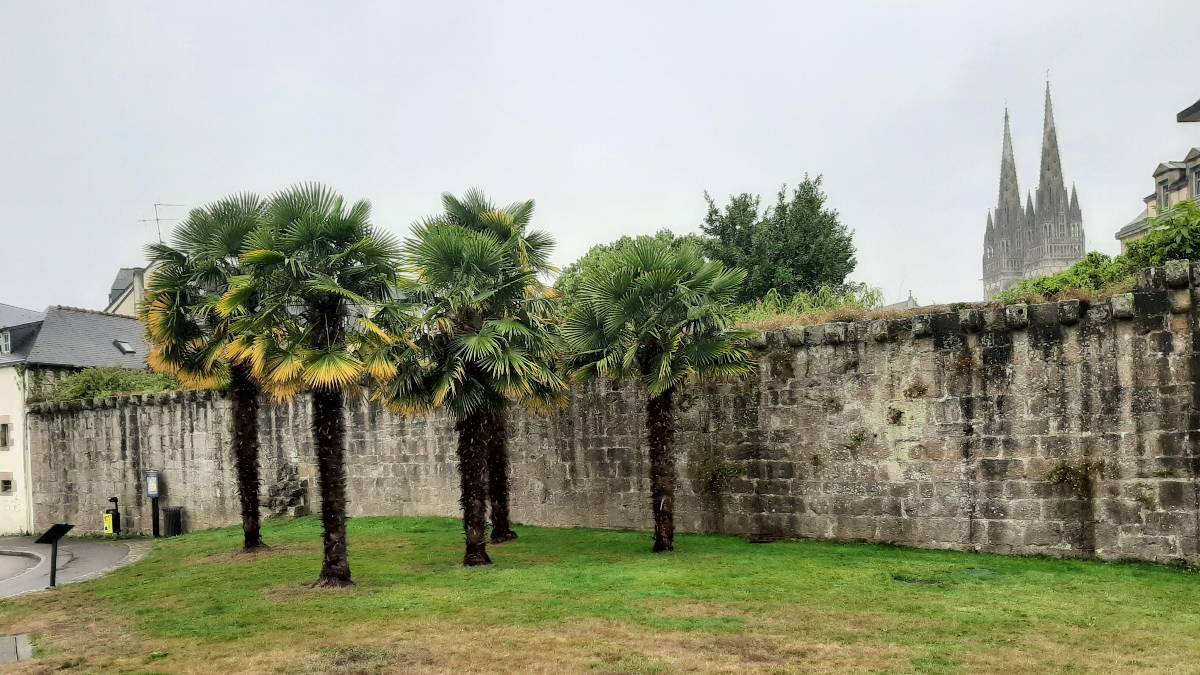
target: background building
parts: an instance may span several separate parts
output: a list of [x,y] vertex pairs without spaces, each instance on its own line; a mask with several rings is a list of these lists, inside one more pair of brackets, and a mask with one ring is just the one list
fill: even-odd
[[28,478],[30,459],[27,455],[25,415],[27,404],[38,400],[62,377],[87,367],[115,366],[143,370],[148,349],[144,341],[142,325],[133,318],[89,310],[56,306],[48,308],[44,313],[0,304],[0,534],[30,532],[32,494]]
[[1021,280],[1059,272],[1079,261],[1085,254],[1085,242],[1081,210],[1074,185],[1068,194],[1065,187],[1049,86],[1047,82],[1039,181],[1036,195],[1028,194],[1022,207],[1007,108],[1005,112],[998,202],[994,211],[989,211],[986,224],[983,260],[983,275],[985,295],[989,299],[1013,286]]
[[1115,236],[1121,243],[1123,252],[1129,242],[1142,238],[1149,230],[1149,220],[1168,211],[1181,202],[1187,200],[1194,200],[1200,197],[1200,148],[1192,147],[1181,161],[1170,161],[1159,164],[1152,175],[1154,183],[1154,191],[1143,199],[1145,207],[1137,217],[1118,231]]

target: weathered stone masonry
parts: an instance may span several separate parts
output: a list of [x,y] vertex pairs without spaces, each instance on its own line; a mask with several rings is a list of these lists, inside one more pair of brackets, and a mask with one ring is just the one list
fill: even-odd
[[[689,387],[681,394],[678,524],[682,530],[890,542],[936,548],[1200,563],[1200,457],[1200,350],[1195,299],[1200,299],[1200,271],[1184,262],[1145,272],[1138,291],[1088,306],[1077,302],[966,308],[955,312],[884,321],[838,323],[764,334],[758,342],[759,375],[745,381]],[[84,531],[98,530],[108,496],[119,496],[128,526],[147,531],[149,507],[139,494],[141,469],[161,469],[166,489],[163,504],[185,507],[189,529],[239,523],[230,441],[229,401],[217,395],[190,392],[32,407],[30,428],[37,525],[67,521]],[[650,518],[642,391],[604,383],[575,389],[566,408],[549,416],[522,415],[513,422],[513,517],[526,524],[649,528]],[[457,515],[457,482],[451,426],[443,415],[407,418],[383,412],[363,396],[350,397],[347,424],[350,513]],[[304,399],[261,409],[264,493],[306,481],[309,500],[316,499],[315,462],[308,433],[309,403]]]

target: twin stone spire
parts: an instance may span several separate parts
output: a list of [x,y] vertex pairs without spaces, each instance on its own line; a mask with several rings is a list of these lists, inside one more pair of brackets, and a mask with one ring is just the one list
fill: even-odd
[[986,297],[991,298],[1022,280],[1055,273],[1071,266],[1084,257],[1085,245],[1081,211],[1074,185],[1069,195],[1065,187],[1049,86],[1047,82],[1040,173],[1036,197],[1027,193],[1024,207],[1021,198],[1012,143],[1009,114],[1005,108],[998,202],[995,210],[988,213],[985,234],[983,262],[983,278]]

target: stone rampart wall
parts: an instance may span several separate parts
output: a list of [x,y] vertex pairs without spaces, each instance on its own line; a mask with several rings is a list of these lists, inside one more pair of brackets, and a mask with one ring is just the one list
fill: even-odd
[[[1183,262],[1146,272],[1136,292],[1088,305],[1076,301],[1002,307],[983,306],[901,319],[829,324],[764,334],[757,342],[758,375],[738,382],[688,386],[680,399],[677,522],[681,530],[890,542],[925,547],[1200,564],[1200,457],[1198,453],[1200,377],[1196,349],[1200,271]],[[189,528],[234,524],[239,520],[231,453],[229,402],[218,395],[190,392],[31,407],[30,425],[36,523],[73,522],[83,531],[97,530],[108,496],[119,496],[129,528],[147,531],[149,506],[139,495],[142,469],[161,469],[166,490],[163,504],[185,507]],[[634,386],[600,383],[575,389],[563,410],[546,416],[522,414],[512,423],[513,508],[516,521],[541,525],[646,528],[651,524],[642,392]],[[350,514],[458,514],[454,436],[444,416],[402,417],[383,412],[363,395],[350,398],[347,413]],[[308,434],[309,402],[301,397],[284,406],[264,405],[261,413],[264,498],[300,485],[316,500],[315,462]]]

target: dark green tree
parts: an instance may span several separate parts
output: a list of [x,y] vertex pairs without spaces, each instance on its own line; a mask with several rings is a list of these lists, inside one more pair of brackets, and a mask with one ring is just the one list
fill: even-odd
[[759,197],[747,194],[735,195],[721,210],[707,193],[708,211],[701,229],[709,238],[705,250],[714,259],[747,270],[747,279],[739,293],[738,300],[744,302],[763,298],[772,288],[785,298],[802,291],[813,291],[823,286],[840,286],[856,265],[852,233],[840,222],[837,211],[826,207],[827,196],[821,189],[822,178],[806,176],[790,193],[786,186],[778,192],[775,203],[759,215]]

